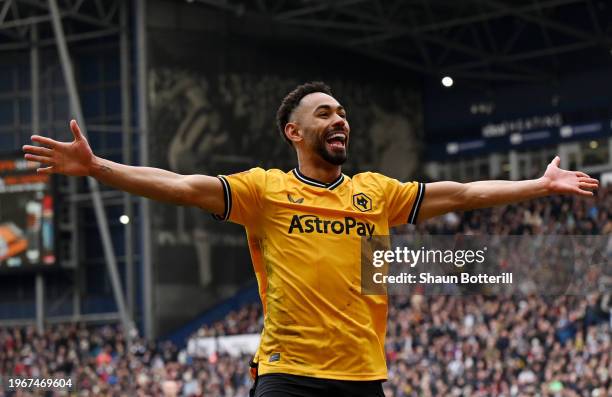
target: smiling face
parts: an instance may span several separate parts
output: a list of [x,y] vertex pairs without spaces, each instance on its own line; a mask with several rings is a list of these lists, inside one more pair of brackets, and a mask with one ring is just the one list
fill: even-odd
[[346,161],[350,130],[349,124],[346,118],[346,111],[332,96],[318,92],[304,96],[291,116],[288,126],[288,135],[298,148],[317,154],[320,158],[333,165],[341,165]]

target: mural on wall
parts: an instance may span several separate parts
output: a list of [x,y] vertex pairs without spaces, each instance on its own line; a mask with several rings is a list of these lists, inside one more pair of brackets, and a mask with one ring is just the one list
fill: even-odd
[[[151,120],[150,157],[153,165],[184,174],[227,174],[240,171],[256,166],[289,170],[297,165],[293,149],[289,147],[276,128],[275,115],[282,98],[303,80],[244,73],[222,73],[212,76],[196,71],[167,67],[153,68],[149,73],[150,113]],[[409,180],[415,174],[419,157],[421,136],[420,99],[416,93],[382,84],[337,80],[328,80],[335,97],[345,106],[351,128],[349,159],[343,170],[347,175],[366,170],[377,171],[402,180]],[[197,208],[174,207],[155,203],[152,211],[155,243],[166,258],[170,249],[182,255],[191,248],[198,259],[199,279],[203,286],[214,280],[217,286],[222,275],[213,268],[215,247],[244,247],[235,251],[237,264],[224,263],[225,275],[229,266],[236,266],[236,274],[250,274],[239,270],[248,262],[248,253],[241,229],[218,224]],[[224,256],[223,262],[233,261]]]
[[[161,68],[150,73],[150,96],[152,135],[151,158],[176,172],[212,174],[235,172],[255,166],[288,170],[296,166],[295,156],[276,128],[275,121],[276,110],[285,94],[304,81],[285,79],[274,76],[261,76],[246,74],[224,74],[208,77],[192,71]],[[407,92],[398,87],[331,80],[327,82],[331,87],[335,97],[346,107],[352,132],[349,150],[349,161],[343,171],[349,174],[366,170],[375,170],[400,179],[408,179],[415,173],[420,149],[420,133],[421,127],[419,98],[413,93]]]

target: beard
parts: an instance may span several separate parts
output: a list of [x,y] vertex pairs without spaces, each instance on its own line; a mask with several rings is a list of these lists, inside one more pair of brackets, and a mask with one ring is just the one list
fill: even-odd
[[339,166],[345,163],[347,159],[347,154],[348,142],[345,143],[343,150],[335,150],[329,149],[325,140],[318,140],[314,150],[326,161],[333,165]]

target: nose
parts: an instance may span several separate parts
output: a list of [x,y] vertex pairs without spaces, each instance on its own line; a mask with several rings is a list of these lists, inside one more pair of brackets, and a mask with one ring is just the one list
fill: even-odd
[[345,129],[347,124],[345,119],[336,114],[334,117],[334,121],[333,121],[332,125],[334,129],[339,128]]

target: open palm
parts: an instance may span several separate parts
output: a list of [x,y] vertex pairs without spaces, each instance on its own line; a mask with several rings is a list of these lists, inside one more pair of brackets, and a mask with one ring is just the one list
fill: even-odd
[[37,173],[48,174],[58,173],[73,176],[85,176],[89,175],[90,169],[94,156],[92,151],[86,139],[81,133],[80,129],[76,121],[72,120],[70,123],[70,128],[75,140],[71,142],[61,142],[45,137],[37,135],[32,135],[31,140],[43,146],[38,146],[24,145],[22,149],[25,153],[24,158],[31,161],[39,162],[47,167],[37,169]]
[[570,171],[559,168],[560,159],[557,155],[547,167],[543,178],[548,184],[551,193],[562,194],[575,194],[585,196],[592,196],[593,192],[592,191],[597,189],[599,183],[597,179],[592,178],[584,172],[576,171]]

